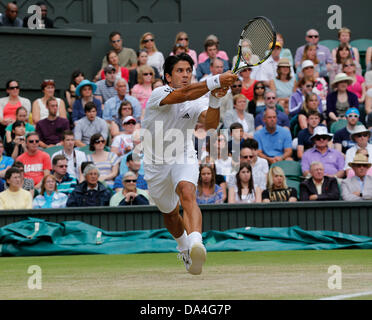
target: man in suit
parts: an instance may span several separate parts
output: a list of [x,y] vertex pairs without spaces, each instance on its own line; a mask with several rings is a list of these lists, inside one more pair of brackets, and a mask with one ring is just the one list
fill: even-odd
[[355,176],[343,180],[341,185],[342,195],[343,200],[349,201],[372,200],[372,176],[367,175],[367,170],[371,167],[371,163],[369,163],[367,156],[361,153],[357,153],[354,158],[353,162],[349,162],[349,166],[354,170]]
[[300,201],[320,201],[339,200],[340,196],[337,180],[336,178],[327,176],[324,173],[324,167],[322,163],[317,161],[313,161],[310,166],[310,171],[311,177],[300,184]]

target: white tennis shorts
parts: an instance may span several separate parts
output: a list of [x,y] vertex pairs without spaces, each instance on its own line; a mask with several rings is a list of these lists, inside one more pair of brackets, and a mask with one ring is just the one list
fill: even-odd
[[173,164],[151,165],[145,165],[145,179],[148,185],[148,192],[156,205],[162,213],[171,213],[177,206],[179,201],[179,197],[176,192],[177,185],[181,181],[187,181],[193,183],[196,187],[197,185],[199,174],[199,168],[197,160],[195,163],[187,164]]

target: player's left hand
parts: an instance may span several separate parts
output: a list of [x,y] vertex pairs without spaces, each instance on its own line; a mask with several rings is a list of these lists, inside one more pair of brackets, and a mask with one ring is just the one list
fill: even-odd
[[225,96],[229,89],[229,87],[221,87],[223,88],[219,88],[212,91],[211,92],[212,95],[217,98],[221,98]]

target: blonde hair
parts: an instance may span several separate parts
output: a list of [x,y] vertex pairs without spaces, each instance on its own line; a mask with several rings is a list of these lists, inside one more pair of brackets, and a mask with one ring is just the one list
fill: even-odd
[[306,44],[306,46],[305,46],[302,58],[302,60],[300,61],[311,60],[314,64],[315,65],[319,64],[319,60],[318,59],[316,54],[314,60],[309,59],[307,54],[308,50],[312,47],[316,47],[314,48],[318,47],[314,44]]
[[144,82],[143,74],[146,73],[151,72],[152,74],[152,81],[154,81],[155,77],[155,73],[153,68],[151,66],[147,65],[143,65],[138,68],[138,80],[137,80],[139,84],[143,84]]
[[145,49],[145,45],[144,40],[146,37],[150,35],[154,39],[152,52],[154,52],[158,51],[158,50],[155,43],[155,39],[154,35],[150,32],[147,32],[145,33],[141,36],[140,41],[139,48],[141,49]]
[[343,28],[339,29],[338,34],[338,38],[340,38],[342,32],[343,33],[348,33],[351,38],[351,31],[350,29],[346,27],[341,27]]
[[[173,44],[177,44],[179,40],[180,37],[183,36],[186,38],[188,38],[188,34],[186,32],[182,31],[178,33],[177,34],[175,38],[175,43]],[[188,45],[187,44],[185,48],[187,53],[189,50]],[[187,41],[189,42],[188,39]]]
[[267,189],[271,192],[274,188],[273,178],[275,175],[279,175],[283,177],[284,177],[282,187],[283,189],[287,189],[288,187],[286,181],[285,173],[284,172],[282,168],[278,166],[276,166],[270,168],[267,178]]
[[245,95],[241,94],[237,94],[233,96],[233,104],[235,105],[238,99],[241,98],[245,98],[243,99],[247,100],[247,97]]

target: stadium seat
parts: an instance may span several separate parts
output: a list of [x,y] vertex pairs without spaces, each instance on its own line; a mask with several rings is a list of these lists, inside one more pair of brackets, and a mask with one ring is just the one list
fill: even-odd
[[302,174],[301,163],[298,161],[291,161],[285,160],[287,161],[280,161],[272,164],[271,167],[275,167],[278,166],[283,169],[284,172],[287,179],[287,180],[291,180],[297,182],[301,182],[302,180]]
[[64,147],[62,146],[51,146],[53,147],[46,148],[44,151],[49,154],[50,158],[51,158],[54,153],[62,149]]
[[301,182],[290,179],[286,179],[287,185],[289,187],[296,189],[297,193],[297,199],[301,198],[300,197],[300,183]]
[[345,128],[347,124],[347,120],[345,119],[340,119],[337,121],[332,123],[330,129],[330,133],[334,134],[336,132],[339,130]]
[[335,47],[336,49],[339,45],[339,41],[338,40],[334,40],[330,39],[332,40],[323,40],[319,41],[319,44],[326,46],[331,52]]
[[[78,150],[83,152],[88,155],[89,154],[93,153],[93,152],[89,150],[89,145],[85,145],[87,146],[77,148]],[[108,152],[110,151],[110,148],[107,146],[105,146],[104,150]]]

